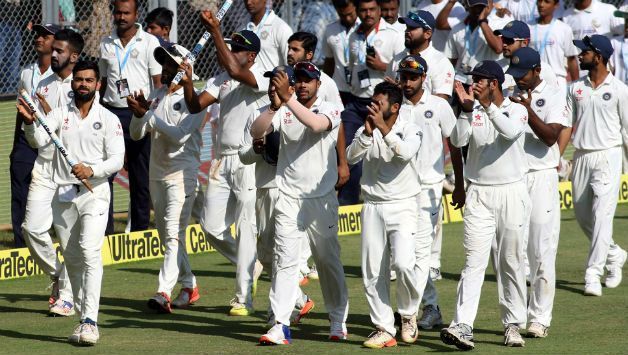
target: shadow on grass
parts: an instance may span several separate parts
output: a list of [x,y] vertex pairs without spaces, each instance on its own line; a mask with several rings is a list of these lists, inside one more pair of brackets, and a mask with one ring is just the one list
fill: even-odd
[[[236,275],[235,271],[227,271],[205,270],[200,270],[196,269],[198,270],[193,270],[194,275],[197,277],[215,277],[226,278],[235,280]],[[152,275],[157,276],[159,273],[159,269],[139,268],[120,268],[119,271]]]
[[14,338],[22,340],[24,339],[42,341],[56,343],[68,343],[67,337],[57,337],[45,335],[23,333],[5,329],[0,329],[0,337]]
[[[556,289],[558,289],[578,294],[579,295],[583,295],[584,286],[584,282],[575,282],[564,280],[556,280]],[[581,287],[574,287],[570,285],[577,285]]]

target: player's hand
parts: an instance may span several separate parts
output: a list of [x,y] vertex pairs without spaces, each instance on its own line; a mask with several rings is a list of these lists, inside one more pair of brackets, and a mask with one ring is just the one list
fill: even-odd
[[454,207],[454,210],[457,210],[461,208],[465,205],[466,196],[466,192],[463,187],[455,187],[453,192],[452,193],[452,200],[449,204]]
[[375,128],[379,129],[382,134],[382,136],[386,136],[390,130],[386,124],[383,117],[383,112],[381,108],[381,102],[376,103],[370,103],[372,104],[366,107],[369,113],[366,120],[370,119]]
[[35,118],[32,112],[27,104],[22,98],[18,98],[18,103],[16,104],[17,112],[18,110],[18,115],[26,125],[30,125],[34,123]]
[[178,71],[182,71],[185,73],[184,74],[179,83],[180,85],[184,86],[193,85],[193,83],[191,79],[193,74],[192,73],[192,67],[187,61],[187,59],[183,59],[185,60],[179,65],[178,70]]
[[373,132],[374,126],[371,119],[367,116],[367,119],[365,120],[364,131],[367,136],[372,136]]
[[488,0],[488,6],[484,7],[484,8],[478,17],[479,21],[481,19],[487,19],[488,15],[489,16],[493,9],[493,0]]
[[43,109],[43,113],[47,115],[52,110],[50,106],[45,98],[41,93],[37,92],[36,95],[39,101],[39,102]]
[[459,81],[455,81],[454,89],[457,96],[460,104],[462,107],[463,111],[468,112],[473,112],[473,105],[475,100],[474,93],[471,85],[466,92],[463,84]]
[[374,70],[381,71],[386,71],[387,68],[386,63],[383,62],[380,57],[376,50],[374,56],[366,56],[366,62],[367,66]]
[[517,97],[511,95],[510,100],[516,103],[523,105],[526,109],[530,110],[531,109],[531,105],[532,99],[531,89],[527,89],[527,96],[526,98],[522,93],[519,93]]
[[282,105],[282,101],[281,100],[277,94],[276,89],[274,85],[270,85],[268,94],[271,104],[271,109],[275,110],[275,111],[279,109]]
[[201,11],[200,16],[201,21],[205,28],[209,31],[220,31],[220,23],[216,17],[215,17],[214,13],[208,10],[203,10],[205,11]]
[[278,72],[272,79],[271,84],[275,89],[277,95],[283,104],[288,102],[292,96],[290,89],[289,80],[287,74],[284,72]]
[[138,93],[136,92],[131,95],[127,96],[127,102],[128,106],[136,117],[140,118],[143,117],[150,108],[150,102],[147,101],[142,90]]
[[338,167],[338,179],[335,188],[337,190],[346,184],[349,179],[350,175],[350,170],[348,165],[346,161],[339,163],[337,169]]
[[252,145],[253,149],[256,154],[262,154],[264,150],[265,146],[264,138],[256,138],[255,140],[254,138]]
[[484,85],[481,83],[475,83],[471,86],[474,96],[485,109],[489,107],[491,103],[490,96],[490,84]]
[[93,176],[93,171],[91,167],[86,166],[81,163],[76,163],[72,168],[72,173],[77,179],[82,180],[88,179]]

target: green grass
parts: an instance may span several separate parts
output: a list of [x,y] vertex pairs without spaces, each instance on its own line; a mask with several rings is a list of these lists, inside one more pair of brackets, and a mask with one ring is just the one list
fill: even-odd
[[[178,311],[171,315],[156,315],[147,310],[145,302],[155,290],[160,260],[124,264],[105,268],[100,313],[101,342],[91,351],[110,354],[155,352],[162,353],[341,353],[368,352],[359,345],[372,329],[360,274],[359,236],[341,237],[342,255],[350,295],[349,340],[339,344],[327,342],[328,323],[318,283],[312,282],[304,288],[317,303],[314,313],[300,325],[293,328],[294,344],[280,349],[256,346],[257,339],[265,330],[264,319],[268,301],[269,282],[266,276],[262,276],[256,301],[257,314],[251,317],[234,318],[226,316],[229,301],[233,296],[235,269],[216,253],[191,256],[191,261],[200,285],[202,297],[198,304],[188,310]],[[502,330],[497,302],[496,284],[490,267],[484,284],[481,302],[475,326],[476,353],[559,354],[624,354],[628,348],[628,281],[615,289],[603,289],[604,297],[586,297],[582,296],[584,265],[589,243],[576,224],[572,211],[563,215],[557,267],[557,288],[553,320],[549,338],[541,340],[529,339],[524,349],[509,349],[502,346]],[[71,332],[77,319],[46,317],[47,283],[45,276],[0,282],[0,353],[21,353],[27,350],[31,353],[85,353],[90,350],[75,347],[66,343],[66,338]],[[443,280],[437,282],[444,319],[450,321],[453,313],[457,280],[464,262],[462,243],[462,223],[444,225]],[[422,331],[418,343],[385,350],[386,353],[447,352],[456,350],[440,342],[437,330]],[[615,241],[624,247],[628,247],[628,205],[619,205],[615,220]]]

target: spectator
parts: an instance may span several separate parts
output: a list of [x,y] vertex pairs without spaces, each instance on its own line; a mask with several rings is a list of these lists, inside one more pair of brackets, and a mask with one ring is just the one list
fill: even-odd
[[380,7],[383,19],[388,23],[392,25],[400,32],[405,32],[405,26],[398,21],[399,15],[399,10],[400,4],[399,0],[377,0],[378,4]]
[[170,29],[171,31],[173,20],[174,15],[172,11],[163,7],[159,7],[152,10],[146,17],[145,21],[147,25],[147,32],[164,40],[169,42]]
[[[610,38],[614,35],[621,35],[623,32],[623,25],[622,21],[612,15],[617,8],[610,4],[604,3],[598,0],[576,0],[573,8],[570,8],[564,11],[563,21],[572,28],[573,38],[580,39],[587,35],[598,34],[606,36]],[[582,76],[586,75],[586,71],[579,74]]]
[[324,57],[323,47],[326,27],[331,23],[338,20],[338,16],[332,4],[325,1],[309,1],[302,7],[296,7],[294,19],[298,19],[298,31],[313,33],[318,38],[322,39],[318,41],[314,52],[314,56],[311,61],[318,66],[322,66],[325,58]]

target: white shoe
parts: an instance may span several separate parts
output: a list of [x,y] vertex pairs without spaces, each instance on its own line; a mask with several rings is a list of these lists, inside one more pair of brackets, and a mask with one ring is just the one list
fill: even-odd
[[424,307],[421,319],[418,322],[418,326],[424,329],[432,329],[436,326],[442,325],[442,316],[438,306],[428,305]]
[[78,344],[80,340],[80,335],[82,331],[83,323],[79,323],[75,328],[73,332],[73,334],[68,337],[68,341],[71,343],[75,343]]
[[416,314],[409,317],[402,317],[401,334],[401,340],[406,343],[410,344],[416,342],[418,335],[418,331],[416,318]]
[[520,333],[519,332],[519,326],[512,324],[508,324],[505,330],[504,337],[504,344],[509,347],[521,347],[525,346],[525,342]]
[[265,334],[260,338],[259,343],[262,345],[286,345],[291,343],[291,336],[289,327],[283,324],[277,323]]
[[390,275],[390,281],[395,281],[397,278],[396,272],[393,270],[391,270]]
[[314,263],[310,268],[310,270],[308,274],[307,275],[308,279],[313,280],[318,280],[319,278],[319,277],[316,266]]
[[49,308],[49,312],[51,315],[70,316],[74,315],[75,313],[74,305],[71,302],[65,301],[61,299],[57,299],[55,303]]
[[345,340],[347,339],[348,331],[347,333],[346,323],[334,322],[333,320],[330,325],[330,331],[329,340],[336,341]]
[[435,268],[431,267],[430,270],[430,277],[432,281],[435,281],[442,280],[442,276],[439,268]]
[[459,349],[467,351],[474,349],[474,344],[472,328],[466,324],[458,323],[442,329],[440,333],[440,337],[442,341],[446,344],[451,345],[455,345]]
[[624,250],[622,250],[621,259],[616,263],[612,265],[607,267],[607,274],[605,282],[605,286],[608,288],[615,288],[619,286],[622,280],[622,269],[628,258],[628,253]]
[[536,322],[532,322],[528,327],[526,336],[530,338],[543,338],[547,337],[549,327],[547,327],[540,323]]
[[98,342],[99,338],[99,333],[97,325],[89,323],[83,323],[83,326],[81,330],[80,336],[79,343],[85,345],[94,345]]
[[377,349],[388,347],[393,347],[397,346],[397,342],[393,336],[387,332],[379,329],[377,329],[369,335],[367,340],[363,342],[363,346],[368,348]]
[[598,281],[588,282],[588,280],[585,284],[584,295],[589,296],[602,296],[602,287],[600,282]]

